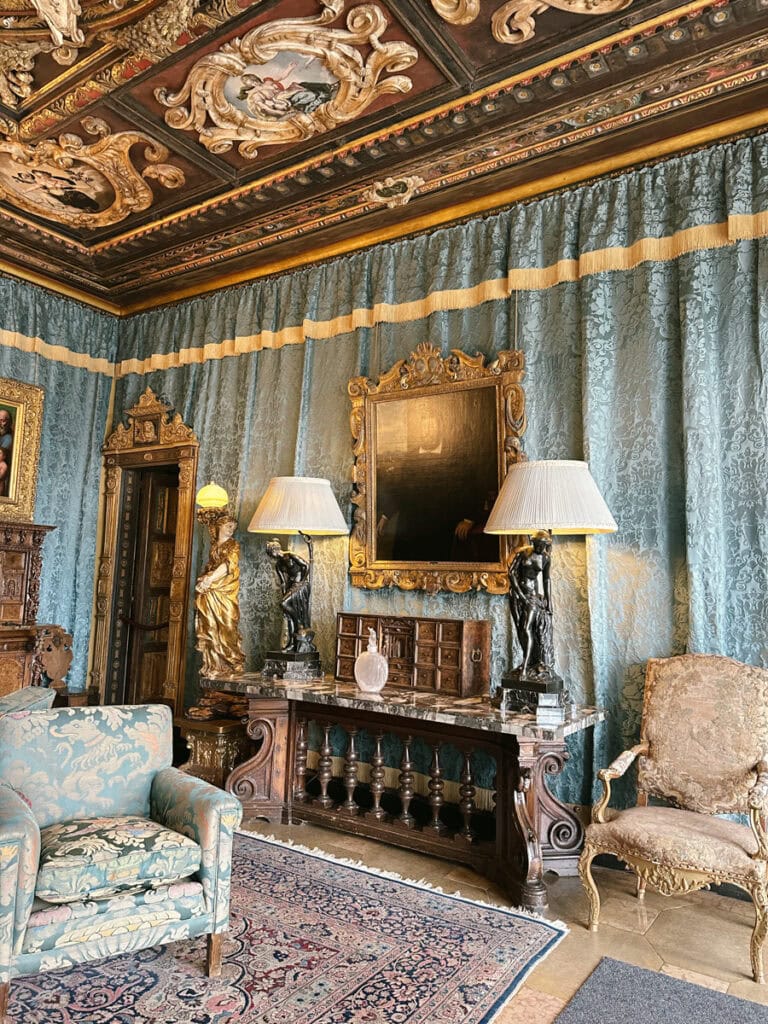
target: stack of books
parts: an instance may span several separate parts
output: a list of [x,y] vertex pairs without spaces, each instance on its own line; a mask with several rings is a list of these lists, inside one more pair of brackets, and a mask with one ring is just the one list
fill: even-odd
[[547,728],[557,728],[565,724],[567,715],[563,691],[555,693],[539,693],[536,711],[536,725]]

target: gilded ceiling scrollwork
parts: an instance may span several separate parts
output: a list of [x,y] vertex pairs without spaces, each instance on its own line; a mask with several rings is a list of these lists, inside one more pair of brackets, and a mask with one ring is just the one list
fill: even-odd
[[346,29],[326,27],[343,13],[346,0],[321,0],[322,11],[309,18],[285,19],[263,24],[196,61],[178,93],[159,88],[154,95],[166,108],[165,122],[175,129],[196,131],[200,142],[211,152],[219,154],[230,151],[237,142],[240,155],[254,159],[260,146],[302,141],[356,118],[382,95],[409,92],[412,79],[399,73],[416,63],[419,53],[407,42],[380,40],[389,23],[376,3],[356,5],[347,12]]
[[[42,54],[49,54],[61,66],[71,66],[78,58],[80,49],[95,40],[107,41],[109,27],[124,7],[131,3],[139,7],[150,0],[98,0],[90,3],[84,13],[80,0],[16,0],[18,11],[0,21],[0,102],[10,107],[16,107],[33,93],[35,61]],[[174,0],[168,1],[176,7],[181,6]]]
[[[154,194],[147,180],[154,179],[167,188],[176,188],[184,184],[185,176],[180,168],[164,162],[169,154],[167,149],[139,130],[113,133],[102,119],[87,117],[81,122],[85,131],[98,139],[92,143],[84,142],[80,136],[70,133],[34,145],[22,142],[12,135],[6,138],[0,137],[0,197],[28,212],[70,227],[98,228],[117,223],[132,213],[147,209],[154,201]],[[143,143],[146,166],[139,172],[131,159],[131,148]]]
[[[536,32],[535,17],[552,8],[567,12],[588,15],[603,15],[620,11],[631,5],[632,0],[508,0],[494,12],[491,18],[491,32],[496,41],[503,44],[519,44],[532,38]],[[479,0],[431,0],[432,7],[441,18],[450,24],[465,25],[472,23],[480,13]]]
[[36,11],[49,28],[55,46],[60,47],[67,41],[76,47],[82,45],[85,41],[85,36],[78,24],[78,19],[82,12],[79,0],[31,0]]
[[105,42],[111,43],[125,50],[154,62],[172,54],[178,49],[177,41],[182,34],[188,30],[199,5],[199,0],[166,0],[166,2],[153,10],[146,16],[137,22],[121,28],[101,33],[100,38]]

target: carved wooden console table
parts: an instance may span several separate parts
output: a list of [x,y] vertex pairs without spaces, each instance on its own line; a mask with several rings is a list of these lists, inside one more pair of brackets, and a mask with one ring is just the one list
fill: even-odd
[[[565,737],[591,727],[605,717],[602,711],[582,707],[573,721],[556,730],[537,728],[533,716],[499,712],[482,697],[451,699],[438,694],[385,689],[380,696],[363,695],[354,685],[325,680],[298,682],[246,675],[209,684],[219,690],[249,697],[248,735],[261,744],[254,756],[233,770],[225,787],[241,799],[247,814],[290,822],[305,821],[359,834],[450,860],[467,863],[504,886],[515,903],[538,910],[548,905],[543,872],[575,873],[584,830],[577,816],[550,793],[545,778],[560,773],[568,756]],[[494,762],[493,805],[481,810],[477,803],[476,773],[480,751]],[[428,781],[426,794],[418,795],[414,788],[417,746]],[[311,735],[319,741],[310,767]],[[455,777],[449,784],[445,777],[449,764]],[[458,800],[446,800],[448,785]]]

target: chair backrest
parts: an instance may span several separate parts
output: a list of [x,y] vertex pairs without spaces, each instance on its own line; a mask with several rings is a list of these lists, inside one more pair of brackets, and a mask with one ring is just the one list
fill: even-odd
[[664,659],[648,660],[643,707],[642,739],[650,744],[649,755],[639,759],[638,788],[650,795],[669,799],[682,808],[706,813],[747,812],[747,791],[756,779],[755,766],[763,759],[768,759],[768,671],[717,655],[690,654]]
[[56,697],[56,690],[52,688],[36,686],[28,686],[0,697],[0,716],[28,710],[46,709],[51,707]]
[[41,710],[0,718],[0,782],[9,785],[27,801],[40,827],[86,817],[136,815],[148,816],[151,783],[157,771],[172,764],[172,713],[165,705],[135,705]]

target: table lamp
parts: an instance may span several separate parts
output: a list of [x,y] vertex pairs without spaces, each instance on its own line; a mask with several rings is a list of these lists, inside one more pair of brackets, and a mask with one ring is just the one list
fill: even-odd
[[266,551],[274,565],[283,593],[281,607],[287,626],[287,642],[281,651],[268,651],[263,671],[264,675],[307,679],[321,675],[320,657],[315,645],[310,616],[314,536],[347,535],[349,529],[327,479],[296,477],[275,477],[271,481],[248,526],[248,532],[274,534],[299,534],[307,546],[308,555],[306,559],[291,550],[283,550],[276,536],[267,542]]
[[504,709],[518,709],[537,705],[540,693],[563,693],[563,681],[554,671],[553,614],[550,578],[552,534],[579,535],[616,532],[617,525],[598,489],[586,462],[567,460],[542,460],[512,464],[485,526],[485,533],[531,536],[530,545],[518,551],[509,566],[509,601],[511,617],[522,649],[522,663],[504,676],[495,700]]
[[200,523],[208,528],[211,544],[215,544],[219,525],[225,519],[232,516],[229,509],[229,498],[226,490],[213,482],[209,482],[197,491],[196,498],[196,518]]

